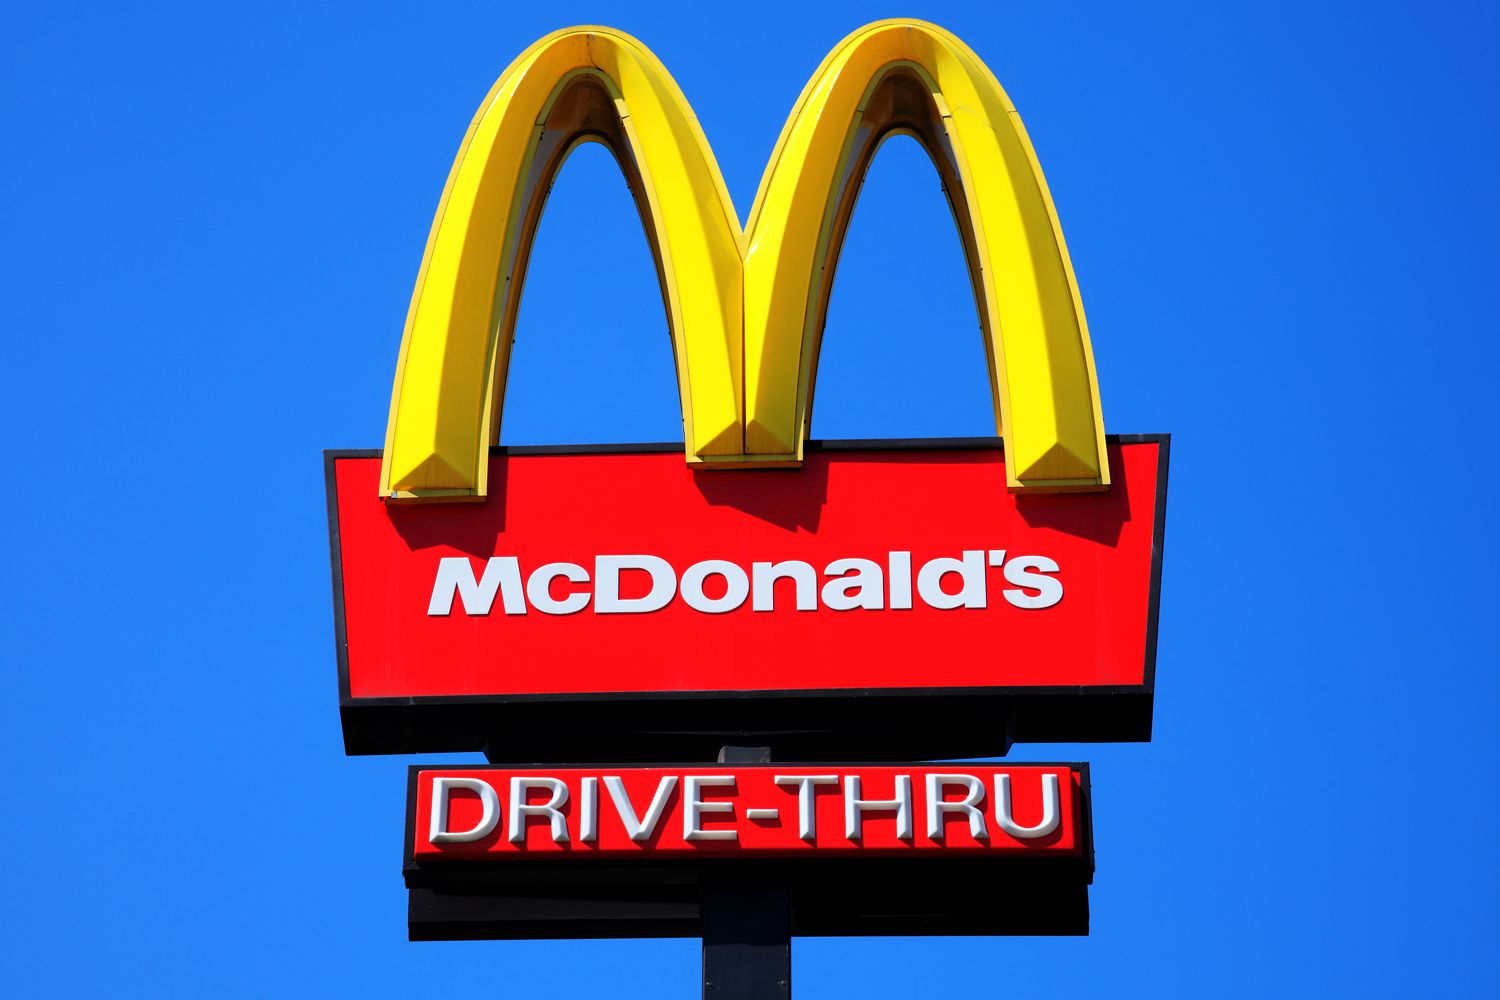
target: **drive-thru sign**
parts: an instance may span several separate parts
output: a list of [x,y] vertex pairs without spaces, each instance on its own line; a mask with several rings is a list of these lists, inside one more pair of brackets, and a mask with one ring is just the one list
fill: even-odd
[[413,897],[409,924],[414,939],[564,936],[698,936],[704,932],[703,892],[717,882],[747,882],[788,892],[795,904],[781,917],[797,935],[1086,933],[1087,886],[1093,872],[1087,765],[946,763],[917,765],[845,765],[723,764],[701,767],[411,767],[404,872]]

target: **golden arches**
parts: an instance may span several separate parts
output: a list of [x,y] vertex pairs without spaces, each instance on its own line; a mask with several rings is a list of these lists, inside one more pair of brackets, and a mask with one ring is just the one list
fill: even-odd
[[571,29],[542,38],[505,71],[475,115],[459,151],[436,215],[408,316],[396,377],[382,475],[382,491],[386,496],[457,497],[484,495],[488,444],[497,439],[511,344],[526,260],[547,189],[566,154],[578,140],[607,142],[630,179],[657,262],[674,344],[690,456],[741,453],[742,319],[738,221],[702,130],[664,67],[638,41],[606,29]]
[[414,294],[398,363],[381,487],[386,497],[451,498],[484,495],[487,445],[497,439],[511,338],[527,256],[545,192],[567,152],[578,141],[601,140],[613,149],[634,190],[661,280],[677,363],[688,460],[714,464],[793,464],[800,461],[833,267],[863,174],[881,139],[895,131],[909,132],[925,145],[943,176],[965,246],[990,363],[997,427],[1005,436],[1012,488],[1089,489],[1108,485],[1102,421],[1086,323],[1058,222],[1037,161],[1014,109],[984,65],[956,37],[921,21],[886,21],[855,31],[826,58],[796,104],[768,165],[746,229],[742,231],[708,144],[690,108],[661,63],[635,39],[606,28],[573,28],[545,37],[509,66],[479,109],[450,172]]

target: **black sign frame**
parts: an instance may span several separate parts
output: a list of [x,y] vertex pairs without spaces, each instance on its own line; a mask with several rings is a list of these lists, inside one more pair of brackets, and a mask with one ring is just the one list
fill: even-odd
[[[838,758],[858,762],[900,758],[1004,756],[1015,742],[1147,742],[1151,740],[1170,445],[1170,434],[1107,435],[1108,445],[1153,444],[1159,445],[1143,685],[645,692],[626,692],[367,698],[351,697],[335,471],[338,458],[380,458],[380,449],[324,451],[340,712],[346,755],[480,751],[491,760],[591,760],[622,764],[664,759],[710,759],[725,741],[771,746],[778,759]],[[807,451],[1004,449],[1001,437],[808,441]],[[680,452],[680,442],[618,445],[494,446],[490,455],[616,454]]]

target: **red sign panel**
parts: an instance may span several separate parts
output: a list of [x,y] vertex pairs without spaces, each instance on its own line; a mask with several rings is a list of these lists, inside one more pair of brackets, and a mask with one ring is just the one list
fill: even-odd
[[[404,715],[401,738],[350,725],[361,707],[409,710],[429,706],[626,696],[640,702],[697,695],[834,697],[852,692],[1135,696],[1141,726],[1110,732],[1111,739],[1148,737],[1166,458],[1165,438],[1111,439],[1108,492],[1017,496],[1008,492],[1001,450],[968,445],[810,449],[802,469],[729,471],[687,466],[679,450],[582,453],[513,449],[491,456],[489,498],[476,503],[388,504],[378,496],[379,454],[329,453],[329,481],[346,739],[352,750],[439,749],[418,735],[423,718]],[[1056,738],[1083,739],[1098,735],[1074,729],[1055,733]]]
[[450,861],[507,863],[521,860],[744,857],[927,856],[1082,857],[1087,843],[1082,774],[1076,766],[940,764],[891,766],[724,765],[704,767],[601,768],[447,768],[418,770],[408,811],[410,859],[420,865]]

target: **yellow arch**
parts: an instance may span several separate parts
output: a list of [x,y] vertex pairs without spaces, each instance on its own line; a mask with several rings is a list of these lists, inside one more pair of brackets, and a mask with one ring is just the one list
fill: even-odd
[[575,28],[551,34],[530,47],[503,73],[471,121],[440,201],[408,314],[393,393],[381,487],[385,497],[464,497],[485,495],[488,445],[497,440],[513,331],[529,249],[552,178],[571,149],[583,140],[608,144],[629,178],[655,255],[672,333],[689,456],[734,455],[742,452],[742,293],[738,219],[705,137],[682,94],[655,56],[629,36],[603,28]]
[[990,367],[997,427],[1004,435],[1012,487],[1095,489],[1109,484],[1102,418],[1086,321],[1062,233],[1039,163],[1013,105],[979,58],[953,35],[931,24],[899,20],[873,23],[849,35],[824,60],[795,105],[769,163],[750,220],[745,282],[747,451],[799,457],[807,433],[817,353],[838,248],[865,170],[881,139],[895,131],[910,133],[924,144],[943,177],[968,256]]
[[1057,217],[1034,153],[1014,108],[986,67],[955,36],[922,21],[880,21],[852,33],[826,58],[795,105],[766,171],[743,233],[702,130],[668,72],[643,45],[625,34],[597,27],[567,29],[540,40],[507,69],[477,112],[450,174],[409,311],[388,427],[381,491],[390,498],[483,496],[488,445],[498,437],[510,343],[529,244],[552,176],[573,144],[591,139],[608,143],[630,179],[658,265],[676,355],[688,460],[727,465],[798,463],[809,424],[817,355],[838,250],[865,170],[881,140],[894,132],[912,133],[926,147],[943,177],[965,246],[990,365],[997,429],[1005,434],[1010,485],[1016,489],[1099,489],[1109,482],[1096,378],[1084,315]]

